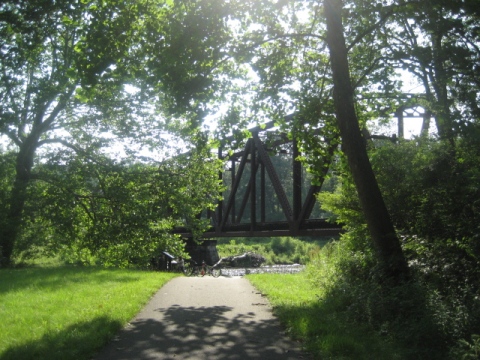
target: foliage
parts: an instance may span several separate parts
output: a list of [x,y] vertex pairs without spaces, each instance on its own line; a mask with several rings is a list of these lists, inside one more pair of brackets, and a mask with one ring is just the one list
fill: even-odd
[[[368,322],[379,331],[385,331],[399,339],[413,344],[412,355],[421,353],[421,344],[429,342],[432,348],[444,349],[445,354],[431,352],[433,357],[443,358],[451,347],[452,354],[463,348],[467,353],[465,340],[479,332],[480,306],[479,301],[479,266],[477,214],[478,185],[478,147],[467,138],[457,139],[456,150],[454,154],[443,143],[433,139],[422,138],[398,143],[376,143],[371,152],[371,160],[392,218],[403,239],[403,248],[415,277],[412,282],[397,289],[398,293],[376,281],[376,264],[362,220],[356,197],[347,177],[343,178],[335,193],[320,195],[324,205],[346,223],[347,233],[343,236],[334,256],[335,262],[329,265],[335,269],[331,278],[321,279],[319,286],[329,286],[333,296],[348,294],[349,313],[355,321]],[[402,332],[402,328],[417,332],[418,338],[409,338],[409,332]],[[396,316],[401,313],[402,319]]]
[[[407,175],[397,190],[406,197],[407,187],[409,194],[405,203],[398,203],[404,206],[404,217],[400,218],[398,227],[405,233],[405,250],[413,269],[418,272],[418,278],[429,289],[432,302],[437,309],[441,309],[438,320],[444,330],[456,339],[467,337],[473,332],[479,332],[480,305],[478,301],[480,283],[478,281],[480,273],[479,264],[480,255],[478,245],[478,204],[474,199],[479,199],[478,166],[478,147],[459,140],[455,157],[445,151],[441,144],[419,145],[412,158],[411,164],[404,170]],[[399,147],[397,156],[393,150],[391,156],[400,157],[406,155]],[[403,209],[397,208],[399,212]]]
[[[12,168],[1,187],[2,212],[0,234],[0,245],[6,262],[10,262],[12,253],[20,259],[37,253],[62,254],[71,261],[83,263],[97,262],[114,266],[145,265],[159,248],[169,248],[174,252],[183,252],[181,243],[170,231],[175,226],[186,224],[197,235],[205,225],[195,215],[215,202],[218,185],[215,179],[219,164],[211,160],[205,138],[199,130],[198,118],[192,123],[180,117],[171,122],[159,116],[160,100],[159,93],[152,94],[141,80],[148,78],[158,85],[161,76],[157,73],[142,77],[143,71],[149,69],[144,36],[147,27],[155,23],[161,28],[149,28],[148,36],[162,37],[168,29],[163,27],[174,11],[182,13],[173,3],[132,1],[82,1],[72,4],[68,1],[6,2],[0,6],[0,32],[2,36],[0,99],[0,133],[7,136],[13,145],[8,168],[2,165],[2,172]],[[170,148],[177,150],[183,146],[187,151],[191,141],[199,145],[189,155],[173,158],[156,169],[151,160],[140,157],[135,150],[147,147],[163,153],[163,159],[171,157]],[[134,142],[135,147],[127,150],[128,161],[121,163],[105,150],[113,139]],[[162,64],[170,75],[176,60],[163,54]],[[171,39],[166,48],[173,51],[179,39]],[[162,90],[176,96],[176,91],[163,84]],[[164,144],[168,140],[175,144],[169,147]],[[176,136],[168,135],[167,131],[174,131]]]
[[177,119],[188,118],[184,131],[196,130],[209,112],[216,109],[218,102],[233,85],[221,77],[222,72],[232,73],[236,76],[242,75],[229,60],[230,55],[223,46],[230,40],[230,30],[225,19],[228,15],[229,4],[218,0],[201,0],[193,2],[187,1],[164,2],[140,1],[144,14],[138,34],[138,46],[135,52],[134,64],[137,81],[143,92],[148,94],[154,98],[161,94],[162,98],[159,109],[168,116]]
[[472,336],[472,340],[468,341],[463,339],[459,341],[459,343],[456,348],[454,348],[451,352],[454,357],[460,359],[478,359],[480,356],[480,335],[474,334]]
[[388,38],[388,44],[387,57],[417,78],[422,85],[424,94],[422,104],[427,110],[434,114],[436,126],[441,139],[453,142],[464,124],[474,122],[478,117],[478,101],[473,99],[478,99],[478,83],[475,79],[472,69],[478,61],[477,45],[479,40],[479,35],[476,29],[479,23],[479,15],[470,2],[460,3],[453,3],[441,1],[433,1],[426,3],[419,3],[414,6],[410,5],[399,7],[399,11],[385,27],[392,33]]
[[420,283],[412,282],[393,287],[386,283],[381,283],[377,280],[375,270],[372,264],[373,257],[366,256],[360,251],[352,251],[359,239],[351,236],[346,236],[336,243],[329,244],[309,265],[308,270],[309,276],[314,285],[323,290],[325,295],[323,301],[336,303],[336,308],[331,311],[342,314],[349,323],[355,324],[366,325],[369,330],[383,337],[386,341],[394,343],[401,348],[402,358],[445,359],[449,335],[442,331],[436,319],[435,308],[429,301],[426,289],[422,287]]
[[214,206],[219,185],[215,170],[220,165],[212,160],[208,160],[204,154],[192,153],[189,158],[175,158],[165,162],[159,167],[139,163],[133,164],[113,162],[106,158],[93,160],[66,154],[62,159],[54,159],[36,168],[40,180],[30,187],[30,194],[26,209],[26,226],[17,245],[15,255],[25,258],[36,249],[52,256],[60,253],[68,262],[101,264],[109,266],[147,266],[151,258],[156,256],[162,250],[167,249],[178,256],[183,254],[184,242],[171,233],[174,227],[186,226],[194,233],[201,233],[207,224],[198,220],[196,216],[202,209]]
[[[344,100],[355,99],[355,110],[351,114],[358,117],[362,126],[369,120],[379,118],[385,121],[404,106],[422,105],[436,120],[438,133],[447,148],[454,146],[457,135],[478,120],[478,83],[472,75],[478,61],[478,14],[471,2],[453,4],[442,1],[430,1],[426,3],[407,3],[400,1],[314,1],[305,2],[243,1],[231,3],[232,19],[237,20],[234,37],[232,52],[236,54],[236,60],[249,67],[256,76],[251,82],[256,89],[252,107],[260,117],[266,113],[280,122],[287,112],[295,113],[294,121],[301,124],[287,127],[294,137],[296,129],[314,130],[321,136],[314,140],[311,132],[304,132],[309,140],[303,141],[304,161],[313,165],[315,171],[320,174],[324,165],[325,144],[338,142],[338,133],[332,125],[332,73],[328,67],[340,63],[335,59],[328,63],[325,44],[326,34],[324,5],[337,3],[339,12],[334,19],[343,20],[344,27],[331,33],[336,34],[345,33],[345,53],[350,66],[339,72],[346,76],[350,73],[353,81],[338,88],[334,95],[338,96],[339,91],[352,91]],[[408,71],[419,81],[422,94],[415,96],[409,94],[401,95],[401,81],[396,81],[400,69]],[[381,200],[370,208],[381,208],[378,216],[365,214],[369,224],[376,221],[382,227],[391,222]],[[377,193],[368,201],[368,194],[360,192],[364,210],[382,196]],[[351,131],[351,126],[342,134],[344,150],[353,143],[364,143],[359,139],[353,141],[347,138]],[[356,188],[361,189],[370,185],[375,189],[376,179],[372,176],[361,185],[356,175]],[[368,160],[360,164],[352,164],[351,169],[358,169],[361,176],[369,166]],[[380,248],[383,243],[374,236],[372,240],[377,246],[377,255],[385,253],[390,247]],[[236,105],[232,110],[233,118],[238,119],[243,110]],[[394,240],[396,259],[403,257],[398,242]],[[350,151],[349,158],[357,159],[360,151]],[[428,130],[429,123],[428,116],[424,122],[424,130]],[[393,228],[388,226],[388,234],[394,234]],[[226,126],[231,128],[231,119],[227,119]],[[404,260],[400,259],[400,268],[404,269]],[[249,114],[245,109],[243,115],[248,118]],[[337,108],[345,107],[345,100]]]
[[[168,157],[166,141],[176,142],[176,149],[195,143],[208,159],[208,140],[201,130],[201,122],[206,113],[206,97],[213,95],[213,83],[209,74],[216,37],[210,36],[198,38],[225,28],[209,1],[192,4],[175,2],[125,1],[82,1],[72,4],[68,1],[55,1],[20,2],[8,1],[0,5],[1,62],[0,103],[0,133],[8,138],[15,154],[15,172],[11,188],[5,187],[6,213],[0,233],[0,244],[5,262],[9,263],[25,219],[24,212],[27,202],[34,204],[29,197],[36,189],[28,189],[38,178],[33,165],[50,161],[63,161],[62,157],[65,152],[74,151],[79,158],[88,158],[90,170],[103,161],[104,148],[112,143],[112,139],[133,142],[126,154],[136,162],[139,157],[135,152],[140,148],[164,152],[164,158]],[[192,32],[190,40],[180,31],[185,24]],[[126,255],[131,249],[121,246],[112,252]],[[198,68],[188,74],[181,73],[194,63],[199,64]],[[47,179],[48,172],[44,172],[42,180],[52,183],[58,179]],[[173,141],[168,132],[178,135],[182,139]],[[125,236],[137,236],[133,228],[131,233],[121,232]],[[195,56],[200,54],[205,57],[201,63]],[[89,219],[98,224],[102,219]],[[97,197],[94,206],[98,207],[100,202]],[[194,216],[189,216],[190,223],[194,222]],[[192,209],[198,210],[198,205],[192,205]],[[149,239],[138,239],[145,243]]]
[[[103,100],[109,97],[110,114],[122,119],[127,107],[113,105],[117,101],[127,103],[127,96],[118,80],[117,66],[130,43],[128,35],[133,24],[130,20],[128,6],[121,2],[106,3],[93,1],[81,1],[73,4],[69,1],[55,1],[20,2],[6,1],[0,7],[0,27],[2,51],[0,55],[0,71],[2,75],[0,86],[0,134],[5,135],[15,147],[15,177],[8,195],[6,222],[0,232],[0,243],[5,261],[9,262],[21,228],[28,187],[32,180],[32,168],[41,148],[50,147],[54,144],[81,151],[93,151],[104,142],[103,136],[94,137],[97,130],[109,131],[105,121],[103,128],[93,119],[102,112],[98,108],[103,90]],[[97,111],[84,105],[91,99],[97,101]]]
[[0,326],[0,358],[5,359],[87,359],[113,338],[118,331],[142,308],[159,287],[176,275],[156,272],[146,272],[127,270],[108,270],[89,267],[63,267],[41,268],[11,269],[0,270],[0,314],[3,320]]
[[14,153],[10,152],[0,152],[0,225],[1,227],[5,226],[5,222],[7,221],[7,212],[6,212],[8,201],[8,195],[11,190],[12,186],[12,182],[14,171]]
[[[280,127],[299,140],[303,160],[314,174],[322,174],[341,140],[335,124],[331,64],[327,55],[324,1],[197,1],[81,1],[74,4],[68,1],[5,2],[0,5],[1,80],[0,85],[0,132],[12,141],[13,153],[2,151],[0,159],[0,244],[3,256],[60,251],[73,260],[118,265],[142,264],[160,245],[182,250],[167,231],[180,223],[200,232],[204,225],[194,215],[212,204],[219,188],[212,174],[218,169],[215,164],[202,171],[200,153],[185,161],[175,158],[158,169],[133,162],[125,166],[104,158],[101,149],[111,134],[125,138],[133,134],[134,141],[156,148],[166,128],[176,132],[187,142],[199,144],[200,151],[208,151],[208,142],[200,123],[226,103],[230,108],[218,133],[223,135],[248,123],[274,118]],[[425,2],[340,0],[349,67],[342,74],[352,74],[352,95],[361,128],[374,118],[386,122],[401,105],[422,105],[435,121],[439,140],[420,138],[412,142],[370,144],[370,159],[392,219],[403,240],[403,247],[415,280],[392,290],[379,279],[377,262],[352,180],[341,159],[336,193],[319,196],[326,209],[344,223],[347,231],[338,250],[338,259],[328,271],[337,275],[326,278],[330,292],[344,302],[349,320],[364,321],[390,338],[413,341],[412,351],[420,350],[413,334],[425,335],[429,346],[435,343],[432,334],[458,344],[456,350],[471,354],[466,345],[476,348],[474,334],[479,334],[479,200],[478,105],[479,13],[475,1],[454,2],[435,0]],[[402,82],[396,78],[400,69],[416,77],[421,89],[419,95],[400,95]],[[282,251],[264,250],[279,258],[295,247],[293,242],[280,240],[275,246]],[[406,312],[404,321],[391,312],[397,307]],[[283,121],[287,113],[295,113],[291,127]],[[422,130],[428,130],[430,119],[425,117]],[[133,91],[123,91],[128,83]],[[400,324],[407,324],[403,333]]]

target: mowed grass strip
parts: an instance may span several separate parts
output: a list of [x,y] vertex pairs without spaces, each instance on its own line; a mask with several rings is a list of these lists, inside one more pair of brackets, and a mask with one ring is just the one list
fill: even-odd
[[46,268],[5,269],[0,271],[0,359],[87,359],[106,343],[120,329],[137,314],[159,288],[177,274],[167,273],[86,267],[56,267]]
[[314,287],[306,272],[295,274],[255,274],[246,276],[249,280],[262,294],[266,295],[273,308],[275,313],[291,338],[301,341],[306,350],[316,359],[389,360],[402,359],[398,348],[369,329],[368,324],[363,325],[349,321],[345,314],[345,308],[349,306],[341,298],[335,299],[326,296],[322,288]]

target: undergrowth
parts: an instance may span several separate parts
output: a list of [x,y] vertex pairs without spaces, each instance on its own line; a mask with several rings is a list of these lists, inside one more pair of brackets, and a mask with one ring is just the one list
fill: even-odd
[[296,274],[261,274],[249,275],[248,278],[254,286],[267,296],[288,335],[294,339],[301,341],[305,349],[316,359],[369,359],[387,360],[402,359],[399,348],[370,329],[369,324],[353,324],[348,317],[346,303],[342,297],[332,297],[321,288],[313,286],[308,272]]
[[[412,281],[396,286],[378,281],[375,275],[374,256],[368,250],[355,251],[354,241],[346,235],[343,240],[328,244],[312,259],[304,273],[292,275],[275,275],[269,274],[249,275],[249,280],[263,293],[267,295],[281,321],[290,335],[302,341],[306,349],[317,359],[417,359],[436,360],[479,359],[480,349],[480,339],[473,326],[467,327],[469,323],[476,323],[480,320],[473,308],[467,310],[465,305],[458,302],[455,310],[453,299],[440,296],[438,289],[429,284],[412,268],[414,275]],[[457,330],[463,326],[463,331]]]

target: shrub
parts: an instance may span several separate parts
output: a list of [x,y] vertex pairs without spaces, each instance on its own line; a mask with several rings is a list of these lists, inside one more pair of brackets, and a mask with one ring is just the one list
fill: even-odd
[[313,284],[322,290],[324,302],[334,304],[332,311],[340,316],[350,323],[368,327],[372,331],[382,336],[388,341],[397,343],[403,348],[405,358],[442,359],[446,351],[446,335],[441,332],[435,320],[432,309],[429,305],[425,290],[416,282],[407,283],[401,286],[391,286],[385,283],[379,283],[375,275],[372,257],[367,253],[351,250],[358,246],[353,243],[361,241],[350,234],[338,241],[325,246],[307,267],[309,277]]
[[[344,304],[344,311],[353,321],[369,323],[373,328],[391,338],[409,345],[411,358],[447,358],[449,350],[453,360],[463,351],[470,357],[476,345],[473,335],[480,333],[480,200],[480,148],[472,142],[459,139],[454,152],[450,147],[435,140],[417,139],[417,141],[382,144],[371,151],[371,160],[386,203],[398,232],[401,236],[403,248],[413,274],[413,281],[395,288],[376,279],[376,261],[350,176],[342,169],[338,170],[344,174],[333,193],[319,195],[324,208],[345,224],[346,233],[341,240],[312,262],[330,267],[328,279],[315,280],[327,287],[329,296]],[[309,270],[315,279],[315,270]]]

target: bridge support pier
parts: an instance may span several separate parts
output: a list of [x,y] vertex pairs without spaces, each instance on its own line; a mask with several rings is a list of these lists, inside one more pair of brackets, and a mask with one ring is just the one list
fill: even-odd
[[188,238],[187,240],[185,249],[186,251],[196,263],[201,264],[204,260],[208,265],[212,265],[219,261],[219,257],[218,252],[216,247],[217,243],[217,240],[204,240],[199,243],[195,242],[192,238]]

